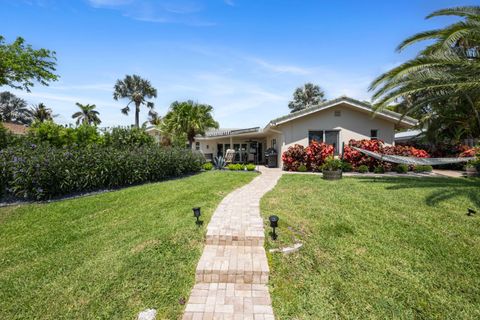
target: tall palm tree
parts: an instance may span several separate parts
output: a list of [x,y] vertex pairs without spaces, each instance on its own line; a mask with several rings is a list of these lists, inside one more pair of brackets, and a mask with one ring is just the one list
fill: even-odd
[[72,119],[76,119],[76,124],[79,125],[80,123],[90,125],[98,125],[102,122],[101,121],[99,117],[99,112],[95,110],[96,106],[97,105],[92,105],[88,104],[84,105],[77,102],[76,104],[80,109],[81,110],[77,112],[72,115]]
[[121,112],[128,116],[130,109],[130,104],[134,102],[135,108],[135,125],[138,129],[139,125],[139,117],[140,109],[141,105],[146,105],[149,109],[153,109],[154,103],[150,101],[147,101],[147,99],[157,98],[157,90],[151,85],[150,81],[143,79],[137,75],[126,75],[123,80],[117,80],[117,81],[114,87],[114,91],[113,96],[114,100],[117,100],[125,98],[130,99],[126,107],[122,108]]
[[317,105],[326,100],[324,97],[325,95],[324,91],[317,85],[310,83],[305,83],[303,87],[298,87],[295,91],[293,95],[293,100],[289,102],[288,106],[291,110],[291,112],[295,112],[312,106]]
[[26,101],[22,99],[7,91],[0,93],[0,121],[6,122],[10,122],[22,124],[30,124],[32,121],[32,117],[29,109],[28,109]]
[[53,115],[53,111],[44,104],[42,103],[37,104],[39,105],[34,105],[34,106],[30,108],[30,113],[34,121],[42,122],[46,121],[50,121],[54,119],[52,118],[57,116],[58,115]]
[[163,119],[162,130],[171,134],[171,135],[186,136],[189,143],[190,149],[192,146],[196,135],[201,135],[205,134],[206,130],[212,128],[218,128],[218,123],[214,120],[212,115],[213,107],[205,104],[199,104],[189,100],[190,101],[180,102],[176,101],[171,104],[170,109]]
[[405,115],[426,107],[430,109],[451,106],[453,102],[468,105],[476,123],[476,134],[480,134],[480,6],[460,7],[436,11],[426,18],[441,16],[457,16],[463,20],[443,28],[419,33],[403,41],[396,50],[400,51],[420,41],[429,40],[434,40],[434,42],[421,51],[418,56],[383,74],[372,82],[370,89],[374,91],[373,99],[376,104],[376,109],[383,109],[395,102],[402,103],[405,109]]

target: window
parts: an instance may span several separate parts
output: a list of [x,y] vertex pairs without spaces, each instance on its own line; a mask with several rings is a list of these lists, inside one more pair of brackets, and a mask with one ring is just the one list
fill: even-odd
[[323,138],[323,131],[309,131],[308,135],[309,143],[310,144],[314,141],[318,143],[320,143],[324,141]]
[[372,129],[370,133],[370,136],[371,140],[377,140],[378,138],[378,130],[376,129]]
[[196,142],[195,144],[195,148],[196,150],[200,150],[200,142]]
[[334,116],[336,117],[340,117],[341,115],[341,110],[337,110],[335,111],[334,112]]

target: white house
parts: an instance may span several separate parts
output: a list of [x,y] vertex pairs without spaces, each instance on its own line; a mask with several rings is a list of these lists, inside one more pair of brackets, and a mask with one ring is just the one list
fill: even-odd
[[352,139],[358,140],[363,139],[381,139],[388,145],[393,145],[396,129],[406,129],[411,128],[417,124],[417,120],[409,117],[403,117],[398,113],[387,110],[374,112],[370,104],[344,96],[327,102],[271,120],[264,128],[258,127],[238,129],[222,129],[210,131],[203,136],[197,136],[193,148],[202,151],[206,157],[211,159],[216,156],[223,156],[228,148],[236,151],[235,161],[252,162],[264,163],[264,153],[267,148],[274,148],[278,153],[278,162],[281,167],[281,154],[291,146],[297,144],[307,146],[313,140],[334,145],[337,154],[341,154],[343,144],[347,144]]

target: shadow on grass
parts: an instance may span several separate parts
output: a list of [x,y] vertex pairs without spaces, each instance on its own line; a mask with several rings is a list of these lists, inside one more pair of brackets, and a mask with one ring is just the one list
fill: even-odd
[[430,189],[431,193],[425,199],[426,204],[430,206],[434,206],[442,202],[454,199],[458,197],[466,197],[478,208],[480,208],[480,179],[474,178],[470,179],[462,178],[414,177],[403,177],[399,178],[393,177],[358,177],[357,179],[367,183],[383,183],[389,185],[384,189],[389,190],[416,189]]

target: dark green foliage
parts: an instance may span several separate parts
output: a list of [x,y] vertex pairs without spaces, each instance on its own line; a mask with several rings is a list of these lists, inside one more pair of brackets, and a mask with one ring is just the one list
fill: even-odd
[[306,165],[303,164],[299,166],[297,170],[299,172],[306,172],[307,170],[307,169]]
[[352,164],[347,162],[342,162],[342,171],[345,172],[352,172],[354,169]]
[[130,128],[115,127],[111,131],[104,134],[104,145],[119,148],[123,148],[127,146],[142,146],[153,145],[155,141],[153,137],[147,134],[144,129],[140,128]]
[[409,169],[408,165],[404,164],[400,164],[395,167],[395,171],[398,173],[404,174],[407,173]]
[[103,138],[94,126],[82,125],[76,128],[66,127],[56,124],[51,121],[47,121],[34,123],[30,129],[26,140],[32,143],[39,144],[48,144],[55,147],[74,146],[78,146],[82,147],[94,144],[102,144]]
[[33,81],[36,81],[43,85],[47,85],[51,81],[57,81],[58,75],[54,74],[56,65],[55,51],[43,49],[33,49],[30,45],[26,45],[24,39],[19,36],[12,44],[6,44],[4,37],[0,36],[0,86],[6,85],[16,89],[24,89],[30,92],[30,88],[34,85]]
[[213,164],[210,162],[208,162],[203,165],[203,169],[209,171],[213,169]]
[[362,165],[358,167],[357,171],[360,173],[368,173],[369,171],[369,170],[368,166],[364,165]]
[[385,173],[385,168],[382,166],[378,166],[374,167],[374,173],[378,174],[382,174]]
[[418,165],[414,167],[414,172],[418,173],[427,172],[431,172],[433,169],[433,167],[429,165]]
[[199,155],[188,150],[155,146],[149,146],[126,148],[95,146],[83,148],[57,148],[43,145],[37,146],[27,146],[9,147],[0,151],[0,179],[2,195],[34,200],[42,200],[74,193],[121,187],[148,182],[158,181],[199,171],[202,167],[204,161]]

